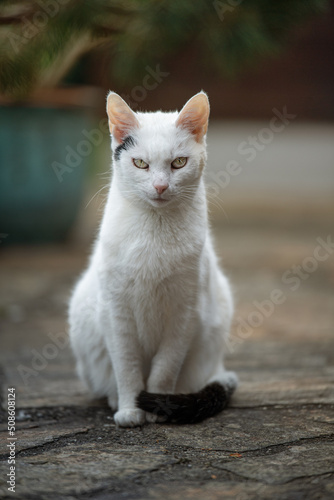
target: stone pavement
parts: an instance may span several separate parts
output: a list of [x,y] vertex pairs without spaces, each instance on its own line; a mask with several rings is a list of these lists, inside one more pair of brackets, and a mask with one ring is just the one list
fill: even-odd
[[[225,412],[198,425],[182,426],[151,424],[142,428],[120,429],[115,427],[111,413],[104,401],[91,401],[76,377],[73,359],[66,341],[66,305],[71,289],[86,260],[87,246],[59,246],[31,248],[2,248],[0,256],[1,291],[0,296],[2,386],[1,461],[0,498],[34,499],[182,499],[334,499],[334,250],[324,243],[333,228],[325,222],[309,227],[302,225],[248,224],[240,225],[217,220],[214,226],[216,246],[234,286],[237,306],[231,339],[228,345],[227,367],[238,372],[241,382],[230,406]],[[16,493],[7,490],[8,457],[7,392],[8,386],[16,389]]]

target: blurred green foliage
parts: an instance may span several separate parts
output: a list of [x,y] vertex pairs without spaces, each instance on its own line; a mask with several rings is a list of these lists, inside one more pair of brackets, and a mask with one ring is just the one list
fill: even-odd
[[306,18],[325,11],[329,6],[328,0],[121,0],[0,0],[0,91],[11,96],[22,96],[44,82],[58,83],[83,54],[101,44],[109,44],[112,55],[110,71],[119,82],[128,84],[143,73],[145,66],[159,63],[192,45],[207,68],[213,67],[226,75],[232,75],[264,56],[277,54],[287,41],[289,33]]

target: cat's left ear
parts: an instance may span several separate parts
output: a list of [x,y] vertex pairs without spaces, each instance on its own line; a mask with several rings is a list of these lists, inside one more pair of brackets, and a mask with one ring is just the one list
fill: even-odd
[[200,142],[203,138],[207,131],[210,108],[208,98],[205,92],[201,91],[190,99],[185,105],[180,112],[176,122],[176,126],[182,128],[186,129],[193,134],[197,142]]
[[130,134],[132,130],[139,127],[139,123],[137,118],[135,114],[122,98],[114,92],[109,92],[107,99],[107,112],[109,120],[109,128],[111,133],[120,144],[124,139]]

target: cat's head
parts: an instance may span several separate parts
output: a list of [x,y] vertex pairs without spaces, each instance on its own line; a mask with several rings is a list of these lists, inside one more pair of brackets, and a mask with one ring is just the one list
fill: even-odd
[[117,93],[110,92],[107,101],[107,110],[112,141],[114,172],[117,178],[117,183],[122,194],[133,202],[137,200],[148,203],[157,209],[176,202],[184,202],[193,196],[196,191],[200,181],[203,168],[206,161],[206,136],[209,114],[209,104],[207,96],[204,92],[198,93],[188,101],[180,112],[134,112]]

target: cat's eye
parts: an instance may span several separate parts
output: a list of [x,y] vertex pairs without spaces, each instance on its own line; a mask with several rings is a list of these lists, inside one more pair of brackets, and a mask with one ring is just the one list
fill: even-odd
[[147,169],[149,166],[144,160],[140,159],[133,159],[133,162],[136,167],[142,169]]
[[175,159],[171,164],[172,167],[177,169],[181,168],[185,166],[187,162],[187,158],[185,157],[179,157]]

